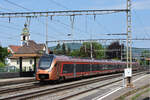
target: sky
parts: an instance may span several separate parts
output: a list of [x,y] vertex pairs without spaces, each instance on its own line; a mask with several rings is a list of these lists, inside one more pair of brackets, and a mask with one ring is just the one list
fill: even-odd
[[[50,41],[54,40],[79,39],[97,39],[120,38],[126,38],[126,36],[108,36],[103,34],[110,33],[125,33],[126,31],[126,13],[124,12],[119,12],[121,13],[117,13],[102,15],[97,15],[94,21],[94,16],[90,15],[89,16],[85,15],[81,16],[75,16],[74,21],[74,25],[73,23],[74,28],[72,30],[71,24],[70,17],[66,16],[59,16],[53,17],[52,21],[49,17],[48,22],[48,40]],[[74,10],[88,10],[93,9],[97,10],[106,9],[125,9],[126,7],[126,0],[0,0],[0,13],[9,12],[28,12],[37,11],[35,12],[42,11],[53,11]],[[132,38],[150,38],[150,20],[149,22],[150,14],[150,0],[132,0]],[[27,20],[26,18],[12,18],[11,17],[10,22],[8,18],[0,18],[0,42],[2,46],[6,47],[9,45],[19,45],[21,44],[20,39],[20,35],[25,24]],[[39,17],[37,18],[31,18],[29,27],[30,31],[30,38],[35,41],[39,43],[45,43],[46,37],[46,18],[44,17]],[[133,41],[133,47],[144,48],[150,48],[150,41]],[[54,45],[53,43],[49,43],[49,46]],[[68,34],[72,34],[72,36],[68,36]],[[99,41],[102,42],[104,41]]]

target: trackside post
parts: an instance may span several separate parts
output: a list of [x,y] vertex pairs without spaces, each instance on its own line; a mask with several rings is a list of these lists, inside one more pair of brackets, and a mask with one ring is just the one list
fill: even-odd
[[125,78],[127,78],[127,82],[126,87],[133,87],[132,80],[131,81],[132,75],[132,68],[127,68],[125,69],[124,70]]

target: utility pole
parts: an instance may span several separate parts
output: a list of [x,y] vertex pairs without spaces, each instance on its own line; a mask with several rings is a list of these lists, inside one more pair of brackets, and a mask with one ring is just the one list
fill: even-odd
[[121,62],[123,58],[122,55],[122,46],[123,44],[121,40]]
[[46,54],[48,54],[48,15],[46,18]]
[[90,43],[91,51],[91,59],[93,59],[93,55],[92,46],[92,42]]

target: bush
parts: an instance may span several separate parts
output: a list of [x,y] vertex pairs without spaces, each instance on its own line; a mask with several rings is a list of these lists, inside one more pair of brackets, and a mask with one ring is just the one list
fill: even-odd
[[1,62],[0,63],[0,68],[5,66],[5,64]]

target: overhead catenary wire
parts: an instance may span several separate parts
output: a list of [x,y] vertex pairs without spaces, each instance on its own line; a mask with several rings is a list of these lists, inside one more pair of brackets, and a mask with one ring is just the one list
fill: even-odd
[[[4,0],[7,1],[9,3],[10,3],[16,6],[26,10],[28,11],[32,11],[32,10],[24,7],[20,5],[15,3],[8,0]],[[31,17],[29,16],[26,17],[26,22],[28,26],[29,31],[30,29],[29,24],[30,26]],[[53,27],[52,29],[54,29]],[[14,12],[14,11],[13,10],[13,12]],[[42,24],[43,24],[43,23],[42,22]],[[51,27],[52,27],[52,26],[51,25]],[[56,31],[56,30],[55,29],[55,31]]]
[[[57,6],[61,6],[63,8],[67,10],[69,10],[69,8],[65,6],[64,5],[57,2],[53,0],[48,0],[50,1],[57,5]],[[87,34],[87,15],[86,18],[86,27],[85,25],[86,29],[85,28],[86,32]],[[95,14],[94,16],[94,20],[96,20],[96,16]],[[96,22],[98,21],[94,21]],[[98,25],[99,25],[99,24],[98,23]]]
[[[1,7],[1,6],[0,4],[0,9],[3,10],[4,10],[11,12],[15,12],[12,10],[7,8]],[[3,12],[2,10],[1,12]]]
[[49,2],[51,2],[60,7],[65,9],[69,10],[69,8],[60,3],[55,1],[56,0],[49,0]]
[[[134,9],[133,12],[137,18],[138,20],[135,21],[139,22],[140,25],[144,26],[143,22],[140,17]],[[145,29],[143,30],[144,32],[147,36],[146,37],[148,36],[150,39],[150,34],[148,34],[148,33]]]
[[22,6],[18,4],[8,0],[3,0],[7,2],[8,2],[8,3],[20,8],[21,8],[28,11],[33,11],[29,9]]
[[[83,12],[87,10],[76,10],[75,12]],[[56,13],[62,13],[62,12],[67,12],[68,13],[68,11],[61,11],[59,12],[59,11],[58,12],[56,11]],[[93,12],[93,11],[97,11],[97,10],[88,10],[88,12],[91,12],[92,11]],[[107,10],[107,11],[110,11],[110,10]],[[74,12],[74,11],[71,11],[71,12]],[[29,14],[30,12],[28,12]],[[94,15],[96,14],[94,13]],[[26,17],[28,17],[27,15]],[[100,10],[103,11],[103,10]],[[36,13],[36,12],[33,12]],[[14,13],[17,14],[17,13]],[[50,13],[48,12],[48,13]],[[117,10],[118,11],[118,10]],[[120,10],[119,10],[120,11]],[[121,10],[122,11],[122,10]],[[70,11],[69,11],[70,12]],[[24,12],[25,13],[25,12]],[[4,13],[3,13],[4,14]],[[10,14],[10,13],[9,13]],[[77,14],[78,15],[78,14]],[[80,14],[79,14],[80,15]],[[10,17],[10,16],[9,16]]]
[[[7,0],[6,1],[14,5],[29,11],[33,11],[29,9],[19,5],[15,3],[11,2]],[[31,17],[26,16],[28,17],[26,17],[26,22],[29,30],[30,30],[29,25],[30,25]],[[8,26],[4,26],[4,24],[2,27],[14,29],[16,30],[17,28],[12,27]],[[31,31],[37,35],[41,36],[40,35],[42,34],[36,32],[36,34],[35,32]],[[14,11],[10,10],[12,11],[10,12],[16,12]],[[10,21],[10,16],[9,18],[9,23]],[[8,9],[7,9],[7,10],[11,11]],[[19,31],[19,28],[18,29]]]
[[[74,27],[74,22],[75,16],[70,16],[71,26],[71,33],[67,35],[69,36],[72,36],[73,39],[73,36],[74,30],[78,30],[80,33],[81,29],[78,28],[78,29]],[[60,3],[53,0],[48,0],[50,1],[56,5],[67,10],[68,10],[70,9],[66,6]],[[70,26],[65,24],[61,21],[57,21],[60,23],[64,25],[69,27]],[[89,33],[87,31],[84,33]]]
[[[64,5],[53,0],[48,0],[50,1],[58,6],[59,6],[67,10],[68,10],[70,9],[66,6],[64,6]],[[97,25],[103,26],[99,23],[101,22],[97,22],[99,21],[97,20],[96,19],[96,15],[94,15],[94,20],[96,20],[95,22],[97,23]],[[87,34],[87,15],[86,17],[86,22],[85,25],[86,23],[85,29]],[[108,29],[108,27],[107,29],[104,25],[103,28],[105,29],[110,33],[111,33]]]

